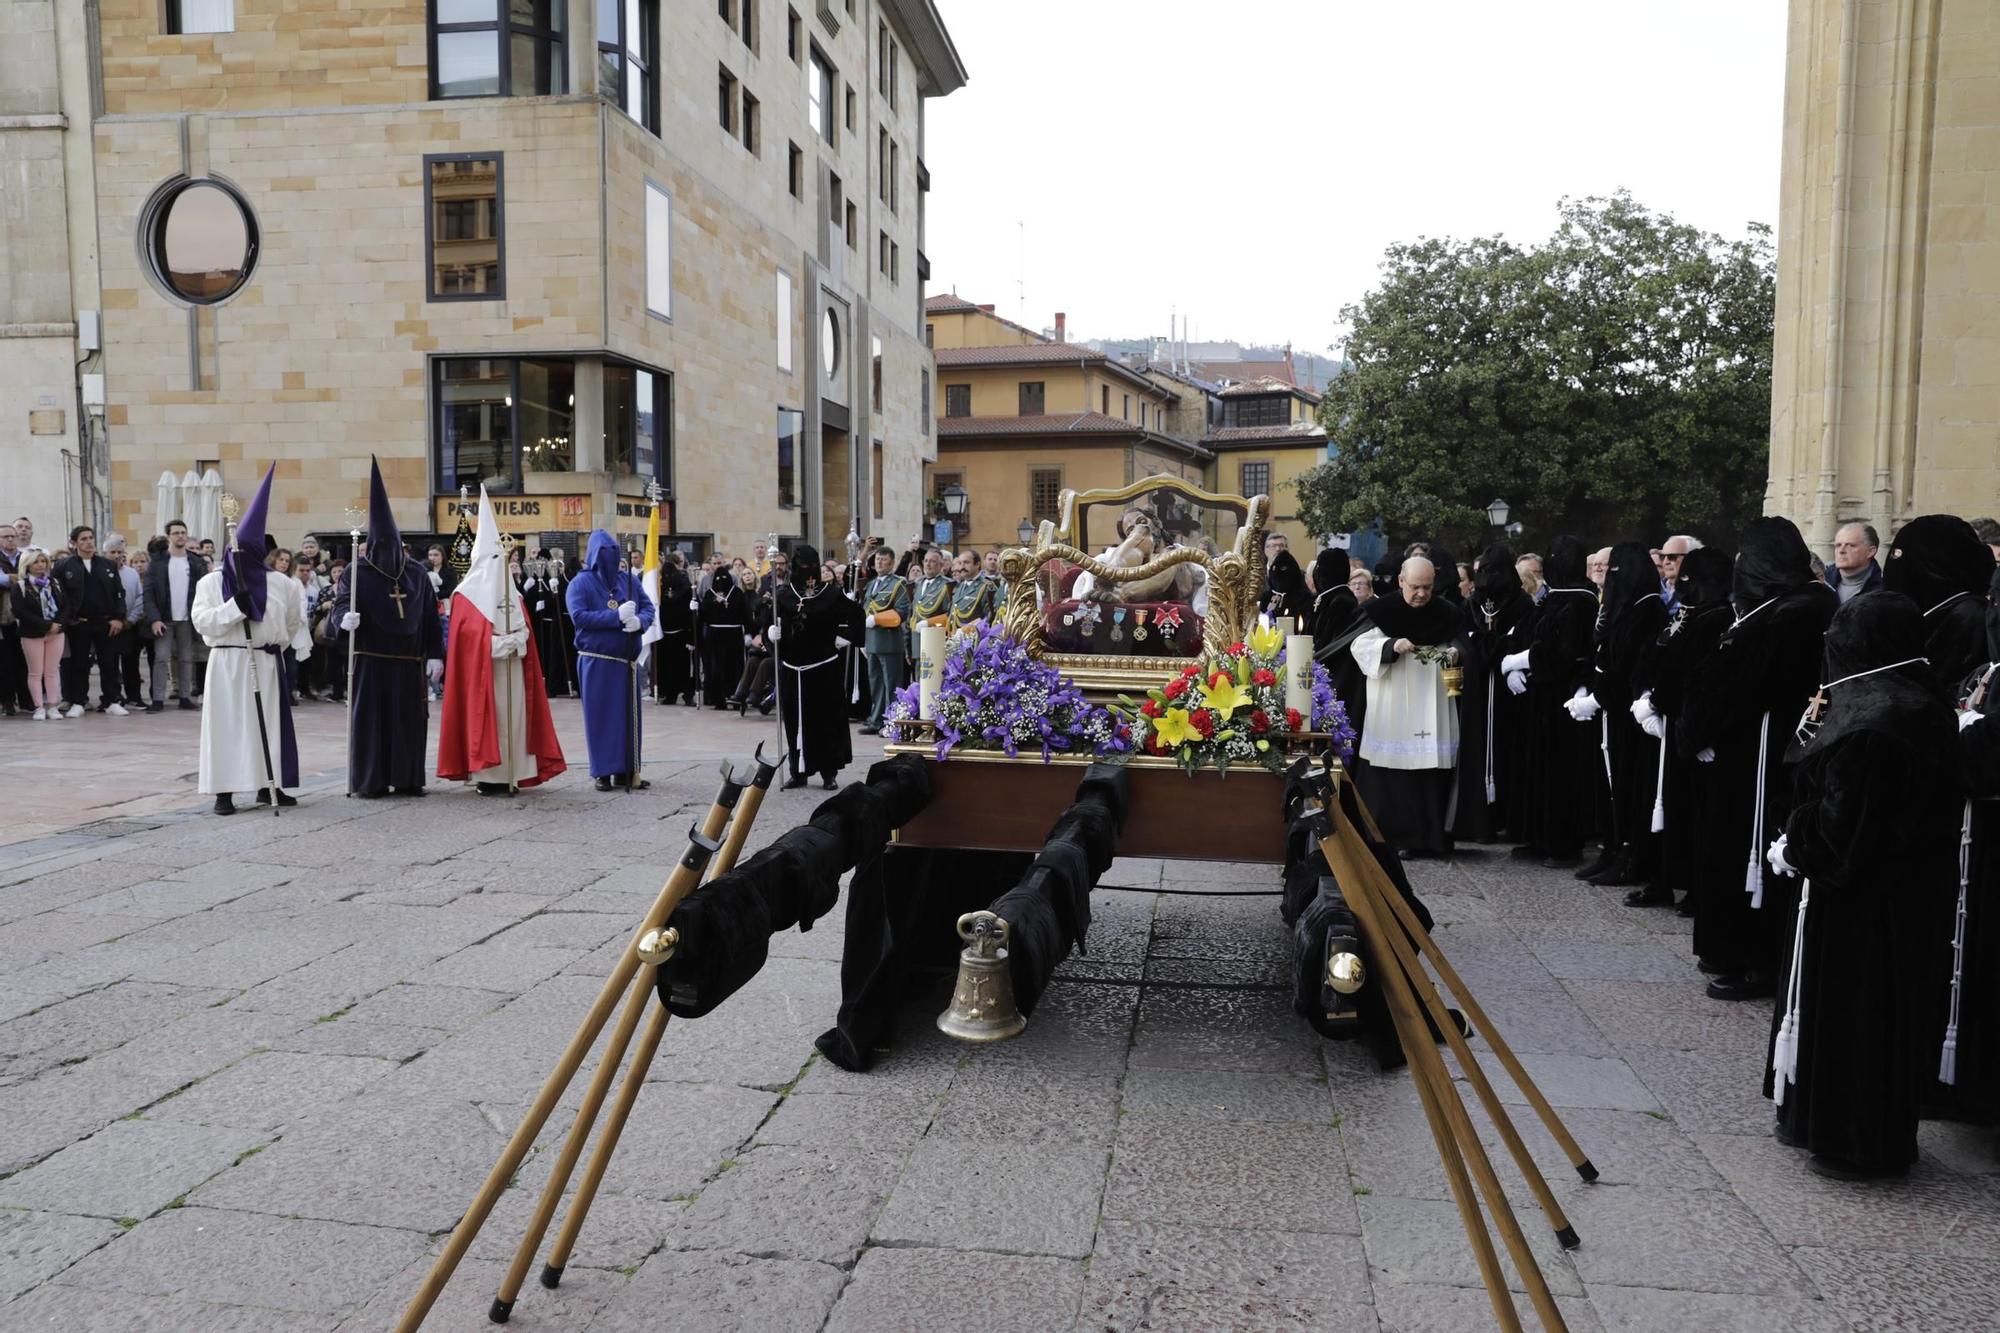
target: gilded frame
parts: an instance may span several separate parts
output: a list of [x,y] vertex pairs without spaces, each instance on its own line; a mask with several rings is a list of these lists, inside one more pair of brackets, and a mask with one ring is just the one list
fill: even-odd
[[[1241,639],[1254,623],[1261,603],[1264,568],[1261,553],[1270,501],[1267,495],[1248,497],[1207,491],[1177,476],[1153,475],[1117,488],[1061,492],[1058,520],[1043,520],[1032,547],[1016,547],[1002,552],[1003,623],[1009,635],[1022,643],[1033,658],[1050,663],[1092,694],[1142,693],[1179,673],[1191,659],[1179,657],[1104,656],[1048,652],[1037,594],[1038,575],[1050,561],[1061,560],[1084,569],[1103,582],[1120,583],[1149,578],[1177,564],[1198,563],[1208,572],[1208,609],[1203,632],[1203,655],[1219,654]],[[1178,547],[1138,568],[1118,569],[1107,566],[1076,545],[1079,512],[1086,506],[1118,503],[1165,490],[1206,506],[1241,509],[1244,513],[1231,550],[1213,558],[1192,547]]]

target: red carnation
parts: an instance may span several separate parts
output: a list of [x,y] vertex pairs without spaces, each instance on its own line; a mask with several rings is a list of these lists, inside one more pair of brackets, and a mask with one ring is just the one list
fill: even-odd
[[1218,670],[1211,675],[1208,683],[1211,688],[1219,688],[1223,683],[1231,678],[1228,671]]
[[1190,724],[1205,740],[1212,737],[1216,726],[1215,714],[1210,710],[1203,709],[1196,712],[1190,717]]
[[1239,656],[1245,653],[1247,650],[1245,643],[1239,641],[1229,646],[1228,653],[1232,655]]
[[1259,734],[1265,733],[1269,729],[1270,721],[1268,714],[1262,709],[1253,710],[1250,718],[1252,731]]
[[1187,677],[1180,677],[1169,681],[1162,689],[1163,695],[1170,700],[1179,699],[1186,694],[1188,687]]
[[1301,715],[1297,709],[1287,708],[1286,713],[1287,730],[1297,732],[1301,730],[1302,720]]
[[1275,673],[1268,669],[1259,669],[1253,673],[1252,681],[1254,685],[1261,687],[1275,687],[1278,682]]
[[1182,669],[1182,676],[1185,678],[1192,678],[1197,677],[1200,673],[1199,665],[1190,663]]
[[1160,707],[1153,701],[1149,699],[1140,704],[1140,713],[1149,718],[1160,717]]

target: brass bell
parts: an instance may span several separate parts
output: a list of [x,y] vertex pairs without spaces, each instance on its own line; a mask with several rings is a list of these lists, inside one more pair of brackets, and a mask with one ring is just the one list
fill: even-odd
[[656,966],[664,963],[672,958],[679,942],[679,935],[676,927],[650,928],[642,934],[636,945],[637,956],[642,963]]
[[1366,979],[1365,967],[1361,958],[1354,953],[1345,951],[1332,954],[1327,963],[1326,984],[1337,993],[1344,995],[1354,994],[1362,988]]
[[1000,1041],[1018,1035],[1027,1025],[1015,1002],[1007,947],[1008,923],[987,910],[961,915],[956,930],[964,942],[956,985],[949,1008],[937,1018],[938,1028],[949,1036],[968,1042]]

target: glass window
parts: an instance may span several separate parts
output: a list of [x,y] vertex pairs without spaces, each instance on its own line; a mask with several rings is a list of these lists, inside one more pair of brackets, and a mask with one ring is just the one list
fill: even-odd
[[855,89],[850,85],[845,89],[844,96],[845,113],[844,118],[846,128],[850,131],[855,130],[857,121],[856,107],[857,103]]
[[924,430],[928,435],[932,414],[932,383],[930,370],[925,368],[920,371],[921,377],[921,401],[920,416]]
[[873,411],[880,412],[883,408],[883,346],[880,337],[871,335],[871,406]]
[[187,35],[213,33],[228,33],[234,31],[234,0],[167,0],[165,33]]
[[1100,386],[1101,402],[1100,410],[1102,414],[1108,416],[1109,404],[1109,395],[1110,391],[1108,385]]
[[787,29],[787,48],[789,57],[797,63],[801,58],[802,34],[802,22],[797,10],[788,8]]
[[513,426],[513,361],[501,359],[440,359],[437,364],[436,400],[439,406],[439,490],[449,493],[461,486],[485,485],[491,490],[509,492],[517,490],[518,461]]
[[672,316],[671,242],[671,201],[665,191],[649,181],[646,186],[645,220],[646,238],[647,307],[649,312],[668,319]]
[[568,89],[565,44],[566,0],[509,0],[503,16],[497,0],[434,0],[430,33],[432,48],[432,96],[439,99],[471,96],[560,94]]
[[795,143],[788,143],[788,181],[789,191],[794,198],[802,198],[803,158],[802,149]]
[[741,95],[741,136],[744,147],[754,155],[761,155],[760,140],[760,103],[746,88]]
[[832,68],[815,50],[810,56],[807,73],[809,123],[814,131],[830,145],[836,142],[834,99],[834,76]]
[[1054,521],[1059,517],[1060,494],[1063,488],[1063,473],[1061,469],[1036,468],[1030,470],[1030,518],[1037,523],[1045,520]]
[[504,295],[504,243],[503,162],[501,156],[444,155],[425,158],[429,229],[427,244],[430,274],[428,300],[501,299]]
[[793,316],[792,307],[793,285],[791,274],[779,269],[776,274],[777,365],[781,372],[790,373],[794,370],[793,347]]
[[1244,462],[1239,464],[1239,494],[1248,497],[1270,494],[1271,464],[1267,462]]
[[1023,416],[1042,415],[1045,411],[1045,382],[1021,382],[1019,386],[1018,413]]
[[777,411],[777,442],[778,506],[787,509],[795,507],[798,502],[795,485],[798,449],[803,428],[803,412],[781,408]]
[[826,379],[832,381],[840,371],[841,361],[840,324],[835,312],[829,307],[823,314],[821,336],[822,365]]
[[877,162],[878,180],[878,198],[884,202],[888,200],[888,165],[889,141],[887,128],[878,128]]
[[660,385],[663,378],[650,371],[641,369],[634,373],[635,390],[634,397],[635,418],[633,458],[635,474],[646,479],[660,476],[661,442],[660,434],[663,417],[660,404]]
[[872,504],[872,517],[879,521],[884,516],[884,447],[880,439],[872,442],[871,457]]
[[519,415],[523,470],[530,472],[568,472],[574,469],[573,429],[574,413],[574,363],[566,360],[524,360],[519,363]]
[[972,416],[971,395],[971,386],[967,384],[949,384],[945,386],[946,409],[945,416],[950,417],[968,417]]
[[733,136],[736,132],[737,122],[737,79],[724,67],[718,67],[718,118],[720,127]]
[[216,182],[204,179],[183,182],[165,191],[151,207],[145,229],[147,255],[156,278],[175,296],[192,304],[215,304],[239,291],[254,269],[259,246],[258,230],[244,202],[234,192]]
[[1128,421],[1130,420],[1131,412],[1131,399],[1129,394],[1123,394],[1122,401],[1121,418]]
[[603,402],[604,460],[606,469],[614,475],[636,475],[637,391],[635,367],[608,363],[603,368]]
[[899,201],[900,145],[891,141],[889,148],[887,179],[887,199],[892,215],[898,211]]
[[858,250],[858,236],[859,232],[858,215],[856,207],[852,201],[848,201],[845,206],[845,220],[844,233],[850,250]]
[[597,29],[599,60],[599,93],[602,98],[621,108],[626,114],[656,135],[660,130],[659,107],[654,75],[658,56],[659,0],[597,0]]

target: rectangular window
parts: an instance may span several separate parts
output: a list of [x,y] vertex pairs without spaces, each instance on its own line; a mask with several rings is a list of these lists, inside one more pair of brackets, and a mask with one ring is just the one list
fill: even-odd
[[834,74],[832,68],[815,48],[809,58],[807,73],[809,122],[814,132],[829,144],[836,144],[836,134],[834,96]]
[[892,241],[890,247],[890,254],[889,275],[892,283],[900,282],[900,247],[898,243]]
[[802,36],[802,21],[797,10],[788,7],[787,26],[787,48],[789,56],[795,63],[801,61]]
[[945,389],[946,416],[956,418],[968,417],[972,416],[971,389],[970,384],[946,384]]
[[1059,516],[1060,495],[1063,488],[1063,471],[1058,468],[1036,468],[1029,471],[1030,494],[1030,518],[1037,523],[1056,520]]
[[518,373],[518,393],[522,467],[523,472],[568,472],[574,470],[573,434],[575,363],[564,360],[521,360]]
[[742,92],[741,115],[741,130],[743,146],[754,155],[760,156],[760,102],[746,89]]
[[777,270],[776,279],[777,368],[788,375],[794,369],[793,346],[793,316],[792,311],[793,281],[791,275],[783,270]]
[[859,230],[857,209],[853,201],[848,201],[845,206],[845,234],[849,248],[858,251],[858,234]]
[[740,0],[741,7],[739,35],[747,48],[756,54],[758,47],[758,26],[756,18],[758,0]]
[[[559,94],[568,90],[565,45],[566,0],[509,0],[503,15],[500,0],[431,0],[429,30],[432,96],[435,100],[460,97]],[[180,0],[178,7],[183,18],[198,10],[205,16],[227,10],[233,17],[233,0]],[[201,28],[189,31],[221,31],[230,29]]]
[[877,42],[877,66],[878,92],[887,96],[888,40],[888,31],[886,23],[878,21]]
[[803,152],[796,143],[788,143],[788,185],[790,194],[796,199],[802,198],[803,174]]
[[626,364],[606,362],[603,369],[604,459],[606,469],[616,476],[630,476],[670,484],[672,474],[669,466],[671,409],[669,377]]
[[1106,385],[1100,387],[1101,399],[1101,405],[1100,410],[1103,415],[1108,416],[1109,408],[1109,387]]
[[[657,67],[659,0],[596,0],[600,97],[616,105],[645,128],[657,135],[660,129],[660,113],[654,71]],[[564,0],[549,0],[559,6]]]
[[925,326],[925,344],[927,348],[934,348],[935,328],[934,324],[927,322]]
[[718,117],[720,127],[733,136],[737,133],[738,101],[738,81],[725,67],[718,67]]
[[1130,410],[1131,400],[1129,394],[1124,394],[1123,398],[1121,414],[1121,418],[1128,421],[1130,420]]
[[234,0],[166,0],[165,33],[172,35],[188,35],[212,33],[228,33],[234,31]]
[[[434,362],[436,488],[443,493],[482,483],[495,492],[521,493],[525,473],[567,473],[575,470],[575,360],[563,358],[441,358]],[[604,362],[604,463],[614,474],[671,482],[671,376],[624,363]]]
[[804,413],[796,410],[779,408],[777,412],[777,462],[778,506],[784,509],[795,508],[798,502],[795,486],[799,444],[803,428]]
[[898,105],[899,54],[898,47],[892,38],[888,44],[886,96],[891,110],[896,110]]
[[438,405],[438,489],[446,493],[483,484],[493,491],[515,492],[519,471],[512,412],[515,362],[505,359],[441,359],[436,362],[435,399]]
[[883,409],[883,347],[880,337],[871,335],[871,409],[879,414]]
[[1271,466],[1270,462],[1241,462],[1239,466],[1239,494],[1248,497],[1260,495],[1268,495],[1270,490]]
[[888,272],[890,242],[887,232],[878,232],[878,271],[885,277]]
[[719,18],[733,30],[735,26],[733,0],[717,0]]
[[887,182],[887,196],[891,214],[897,213],[899,205],[900,146],[892,141],[889,146]]
[[646,185],[645,214],[647,308],[649,313],[668,319],[672,318],[672,246],[671,242],[672,208],[670,198],[662,188],[649,181]]
[[1282,397],[1227,399],[1224,409],[1224,424],[1241,427],[1283,425],[1288,423],[1288,400]]
[[1018,389],[1018,413],[1023,416],[1042,415],[1045,411],[1045,382],[1035,382],[1020,382]]
[[888,132],[886,128],[878,128],[877,162],[878,180],[878,198],[886,203],[888,196],[888,166],[889,144]]
[[845,110],[844,117],[846,129],[851,132],[856,129],[857,119],[857,97],[854,89],[850,84],[844,91],[844,104]]
[[641,478],[666,480],[663,466],[662,431],[666,416],[661,407],[661,388],[666,378],[647,370],[635,370],[633,473]]
[[921,370],[921,399],[920,416],[925,432],[929,433],[932,416],[932,387],[931,372],[927,367]]
[[872,443],[871,458],[872,502],[872,517],[878,521],[884,517],[884,451],[883,444],[879,439]]
[[430,300],[495,300],[504,298],[504,232],[502,155],[430,155],[424,158],[428,223],[426,242]]

